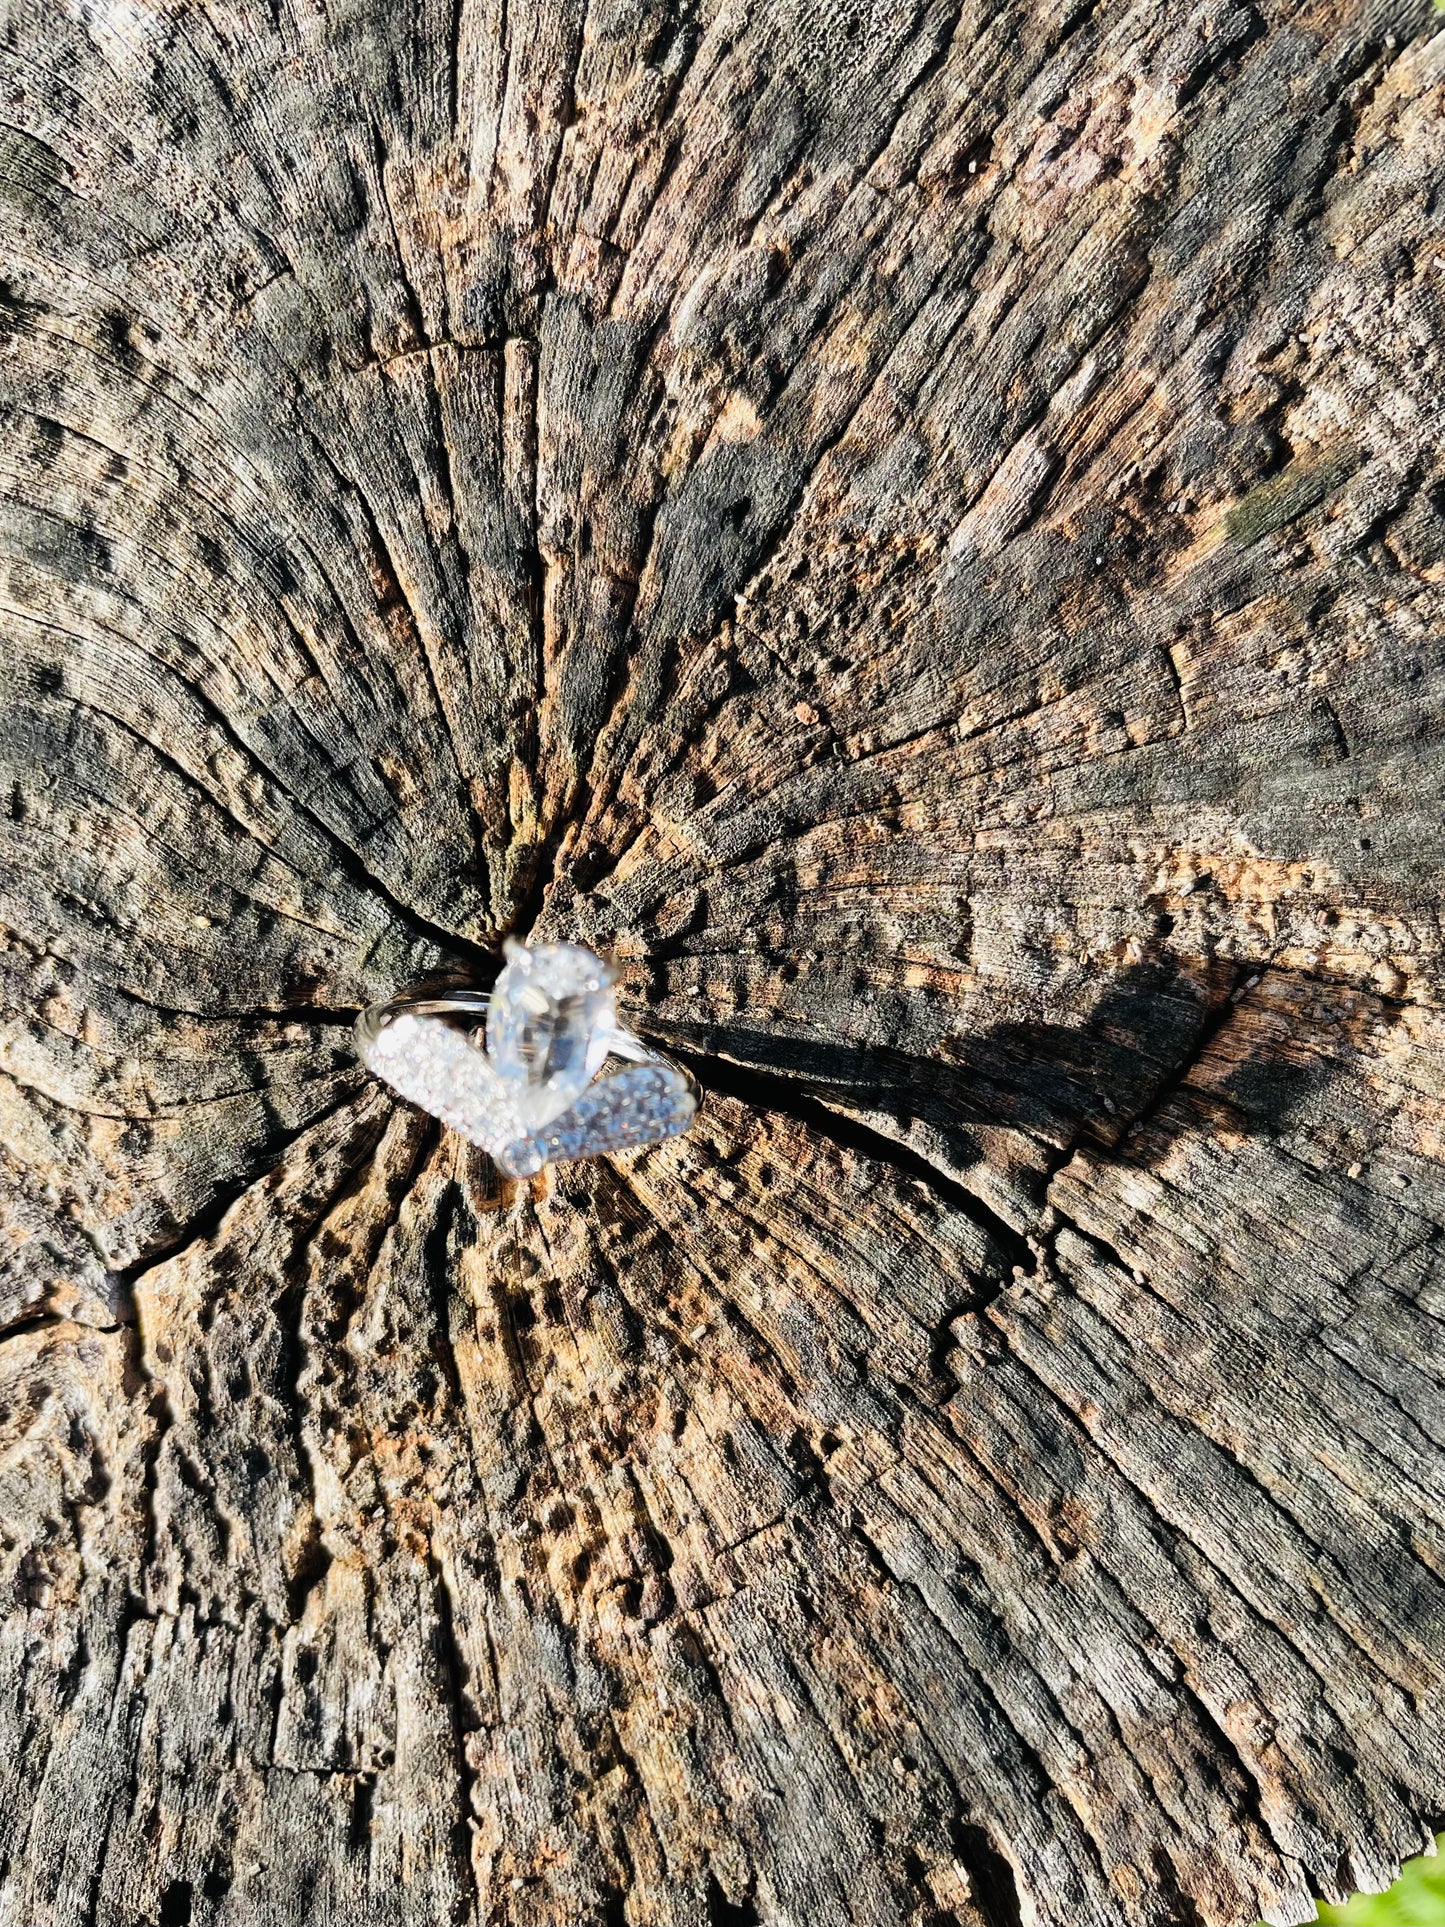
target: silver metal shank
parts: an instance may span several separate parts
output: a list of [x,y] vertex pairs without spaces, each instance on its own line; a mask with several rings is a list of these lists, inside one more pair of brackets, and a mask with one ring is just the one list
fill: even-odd
[[373,1044],[392,1017],[404,1011],[415,1016],[457,1016],[471,1014],[484,1017],[490,1006],[490,992],[460,990],[445,996],[410,998],[404,993],[390,1000],[369,1006],[360,1013],[354,1026],[359,1045]]

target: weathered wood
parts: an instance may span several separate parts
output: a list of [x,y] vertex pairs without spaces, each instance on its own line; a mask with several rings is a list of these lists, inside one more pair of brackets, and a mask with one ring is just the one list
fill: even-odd
[[[12,0],[0,55],[2,1257],[0,1261],[0,1920],[3,1924],[597,1923],[599,1927],[1235,1927],[1387,1878],[1445,1814],[1445,949],[1440,914],[1445,587],[1445,34],[1424,4],[719,4],[624,0]],[[709,1093],[693,1137],[505,1196],[486,1161],[364,1079],[348,1048],[352,1012],[428,969],[484,971],[503,931],[588,939],[621,958],[630,1016],[697,1064]]]

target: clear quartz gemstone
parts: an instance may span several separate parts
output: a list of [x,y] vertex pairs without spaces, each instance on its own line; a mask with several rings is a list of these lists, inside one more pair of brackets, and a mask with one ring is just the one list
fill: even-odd
[[590,1084],[607,1057],[615,1021],[611,971],[601,959],[582,946],[563,943],[526,947],[510,941],[506,947],[507,962],[494,985],[486,1031],[487,1054],[497,1075],[508,1082],[519,1113],[529,1131],[535,1131],[567,1110]]

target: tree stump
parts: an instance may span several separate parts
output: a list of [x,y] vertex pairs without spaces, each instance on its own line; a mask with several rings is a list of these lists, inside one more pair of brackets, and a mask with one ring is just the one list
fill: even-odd
[[[1228,1927],[1313,1918],[1312,1896],[1384,1884],[1445,1813],[1445,941],[1440,912],[1445,589],[1445,34],[1424,4],[711,0],[15,0],[3,34],[3,703],[0,1880],[4,1927],[497,1923],[521,1927]],[[485,1158],[365,1077],[350,1049],[356,1009],[429,972],[485,983],[507,931],[579,938],[618,959],[628,1019],[697,1070],[707,1097],[689,1139],[506,1187]]]

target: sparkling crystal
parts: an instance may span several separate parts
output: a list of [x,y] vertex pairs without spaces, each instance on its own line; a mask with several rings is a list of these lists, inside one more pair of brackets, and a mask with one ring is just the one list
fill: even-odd
[[510,1176],[528,1175],[549,1161],[561,1161],[655,1142],[688,1130],[697,1105],[685,1075],[674,1066],[659,1064],[633,1066],[599,1079],[587,1089],[570,1110],[523,1141],[507,1146],[499,1160]]
[[461,1033],[436,1020],[401,1011],[363,1049],[364,1062],[402,1096],[442,1119],[471,1141],[488,1148],[525,1138],[526,1126],[519,1115],[512,1088],[499,1077],[482,1052],[473,1047]]
[[582,946],[563,943],[527,947],[509,942],[506,963],[494,986],[486,1031],[487,1057],[504,1083],[528,1132],[535,1132],[568,1110],[586,1089],[607,1058],[615,1022],[611,972],[601,959]]

